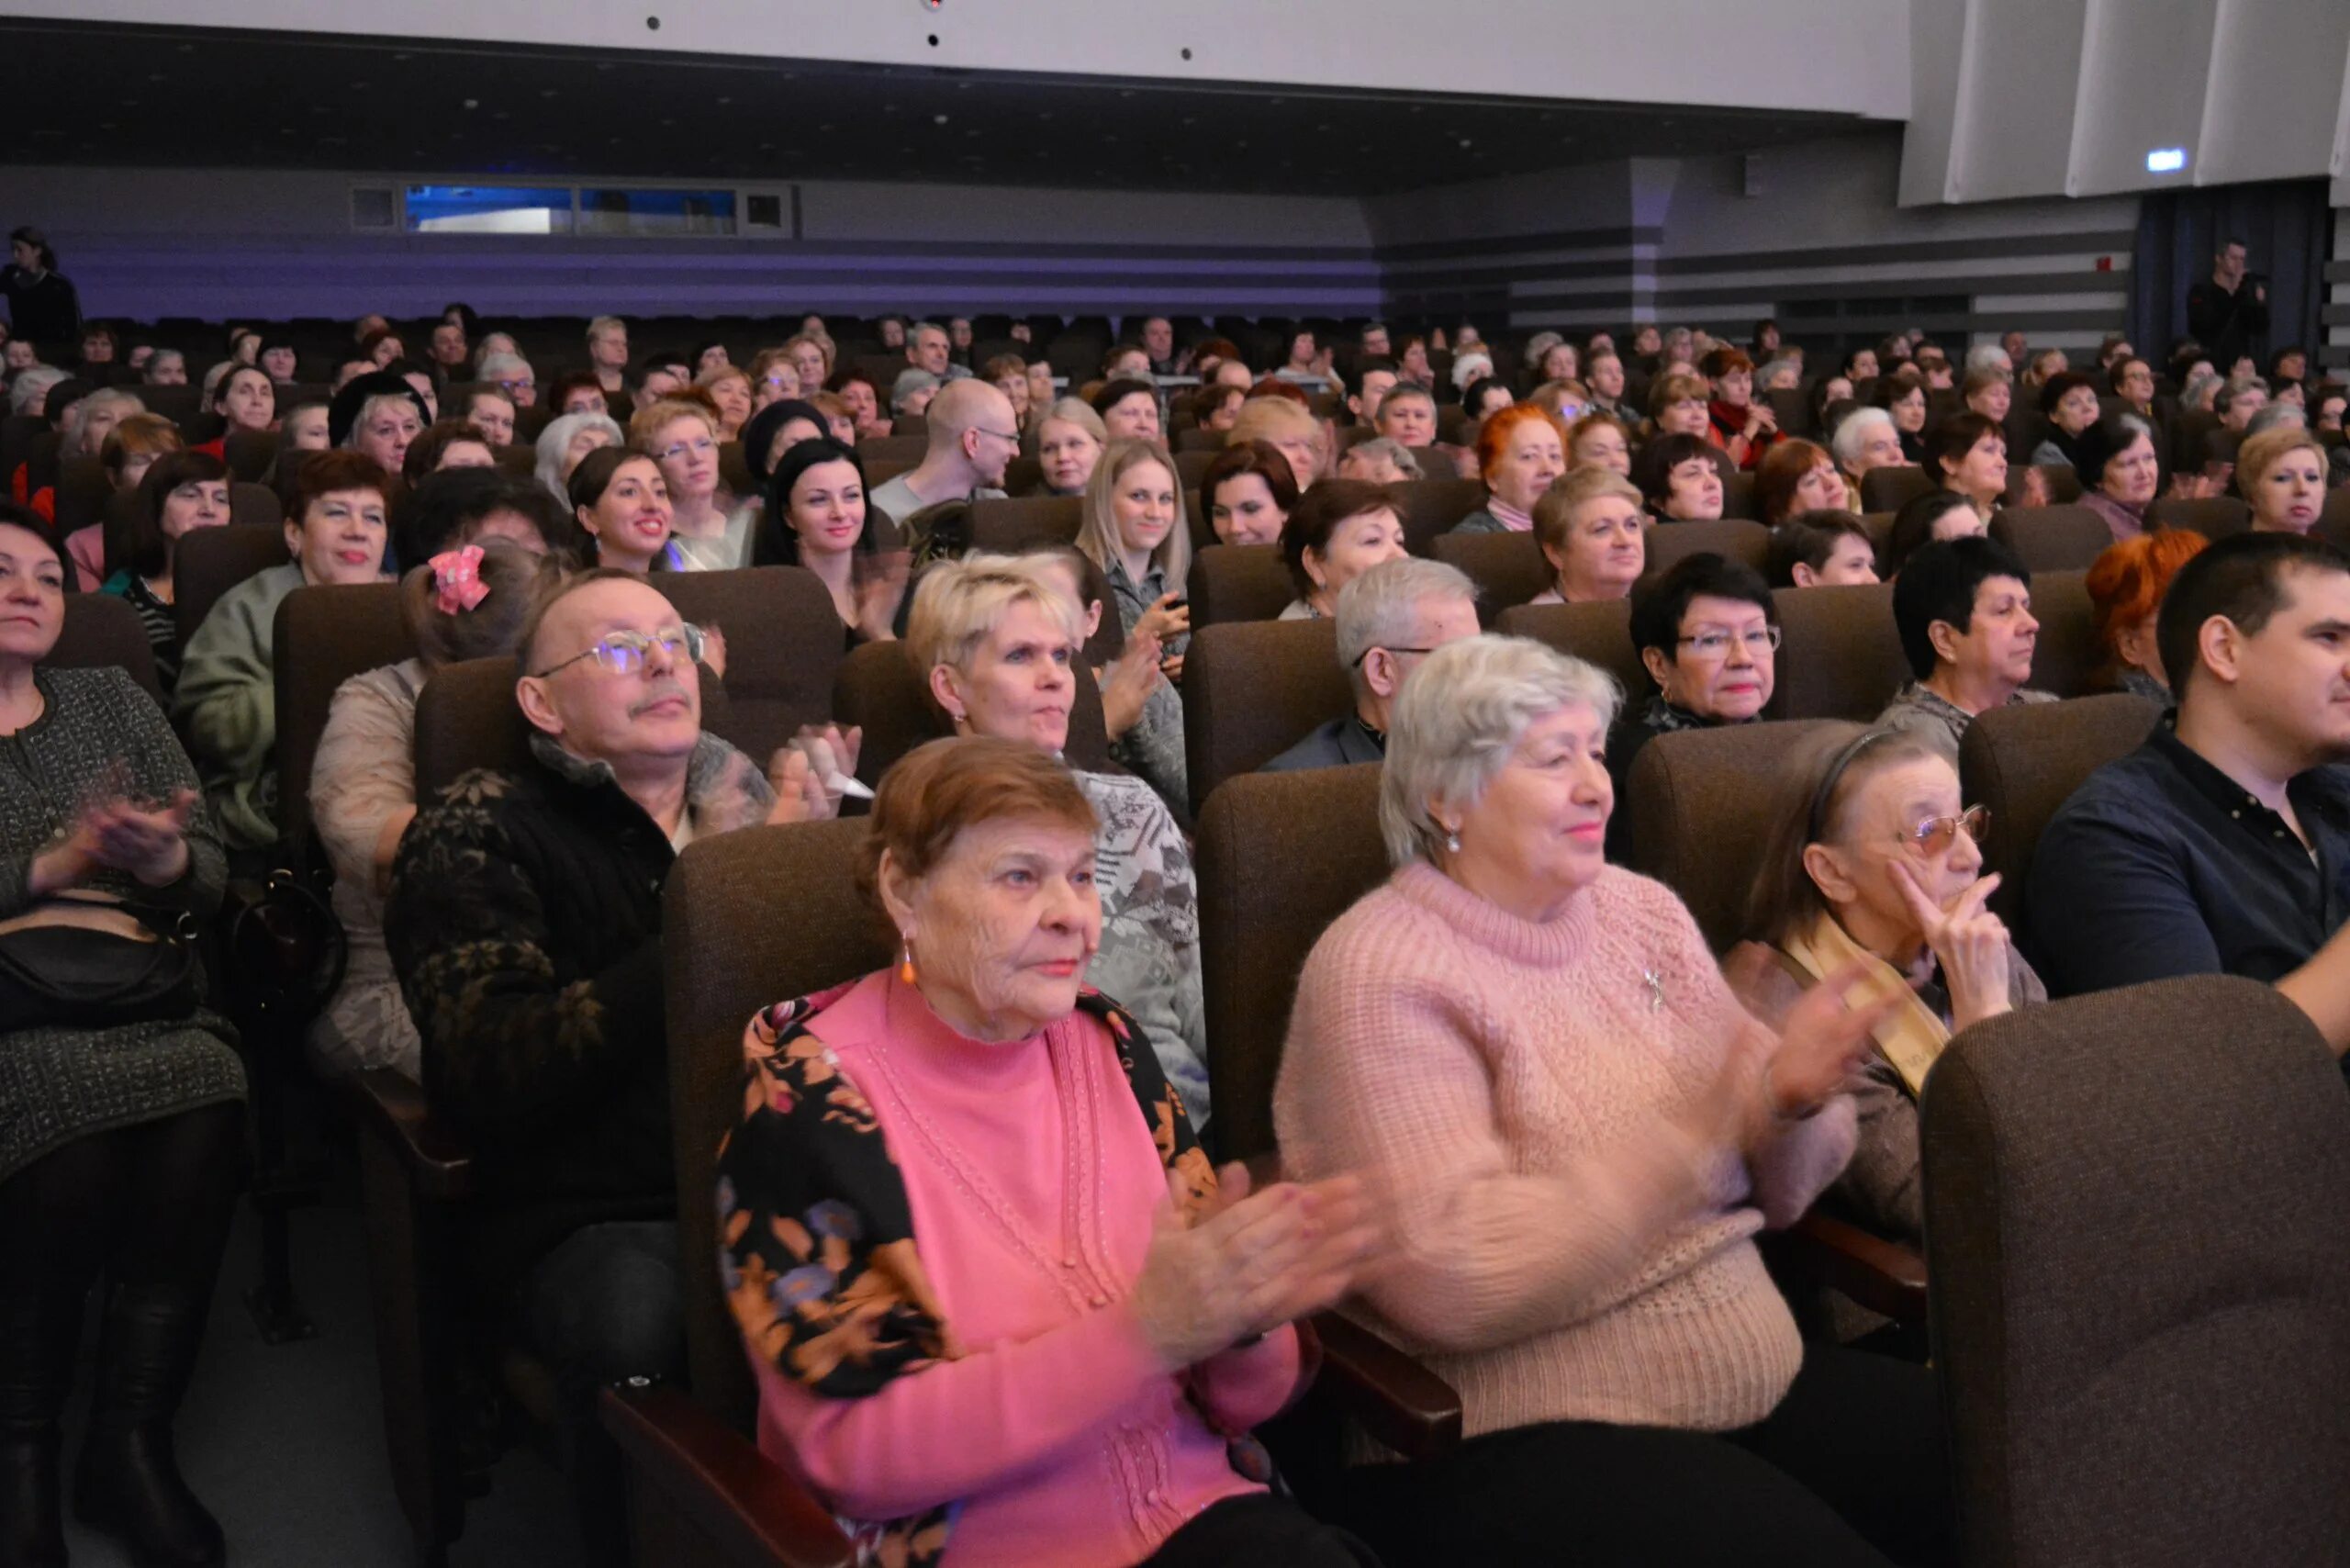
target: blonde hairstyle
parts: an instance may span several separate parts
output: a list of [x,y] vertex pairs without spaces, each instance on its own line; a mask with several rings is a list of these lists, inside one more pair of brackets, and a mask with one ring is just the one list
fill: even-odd
[[2309,450],[2317,455],[2322,486],[2325,481],[2329,460],[2327,451],[2314,434],[2303,426],[2277,425],[2244,438],[2237,455],[2235,471],[2246,493],[2265,476],[2268,469],[2294,450]]
[[1644,506],[1642,493],[1626,478],[1595,464],[1573,468],[1551,484],[1537,502],[1531,513],[1538,543],[1563,552],[1577,512],[1594,500],[1612,496],[1628,501],[1637,510]]
[[[803,331],[786,341],[778,352],[788,357],[793,348],[802,344],[812,345],[820,351],[828,377],[834,367],[835,357],[834,346],[829,339]],[[817,389],[802,386],[803,397]]]
[[1082,399],[1075,397],[1063,397],[1053,401],[1038,422],[1039,434],[1044,422],[1053,420],[1073,424],[1084,431],[1106,449],[1109,442],[1106,428],[1097,412]]
[[694,378],[693,386],[707,390],[724,381],[732,379],[743,381],[746,395],[755,393],[755,387],[749,374],[742,367],[729,364],[712,367],[702,372]]
[[632,415],[627,427],[629,444],[645,455],[655,455],[653,443],[660,430],[674,420],[689,418],[702,421],[715,441],[719,434],[716,418],[705,402],[678,398],[664,398],[655,401]]
[[95,415],[109,408],[119,409],[118,418],[146,413],[144,403],[133,393],[120,387],[102,387],[86,395],[67,410],[60,428],[59,451],[65,455],[99,455],[82,451],[88,423]]
[[1674,373],[1659,377],[1649,395],[1649,410],[1651,424],[1667,409],[1676,404],[1692,399],[1704,403],[1709,398],[1710,386],[1702,376],[1686,373]]
[[1033,604],[1058,623],[1076,648],[1084,641],[1084,610],[1050,575],[1050,567],[1034,558],[979,553],[958,560],[941,560],[925,570],[916,587],[904,642],[923,683],[925,698],[934,709],[939,705],[928,676],[940,664],[964,672],[980,644],[1016,604]]
[[1110,445],[1096,463],[1085,492],[1076,546],[1107,574],[1111,562],[1123,554],[1113,504],[1114,488],[1125,475],[1146,464],[1156,464],[1163,467],[1175,496],[1175,515],[1168,533],[1153,552],[1152,561],[1162,569],[1167,581],[1180,592],[1190,566],[1191,543],[1181,474],[1165,448],[1155,442],[1121,441]]
[[1227,445],[1238,445],[1250,441],[1274,442],[1277,437],[1299,434],[1318,440],[1321,433],[1321,423],[1305,405],[1281,397],[1252,397],[1244,401],[1227,438]]
[[98,458],[110,476],[119,476],[129,458],[139,456],[153,457],[184,449],[185,441],[176,424],[162,415],[141,412],[124,417],[106,436]]

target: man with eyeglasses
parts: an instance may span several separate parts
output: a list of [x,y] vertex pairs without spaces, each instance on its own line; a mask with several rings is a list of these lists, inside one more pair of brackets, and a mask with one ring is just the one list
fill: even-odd
[[517,409],[536,406],[537,385],[532,368],[525,359],[517,353],[495,352],[484,356],[476,373],[478,382],[496,386]]
[[927,407],[928,446],[919,465],[874,488],[867,497],[868,512],[878,508],[895,527],[924,507],[956,499],[1002,498],[1006,468],[1020,451],[1021,436],[1009,399],[1000,388],[980,379],[970,378],[946,383]]
[[1350,578],[1338,593],[1334,619],[1337,656],[1354,691],[1354,713],[1319,725],[1296,745],[1264,765],[1263,772],[1292,771],[1381,761],[1384,756],[1387,727],[1393,706],[1410,673],[1438,647],[1479,634],[1474,583],[1456,567],[1436,561],[1406,558],[1383,562]]
[[1901,688],[1875,721],[1878,726],[1916,732],[1930,741],[1956,766],[1960,741],[1975,715],[1997,706],[2053,700],[2053,694],[2028,689],[2040,624],[2031,612],[2030,571],[2013,552],[1989,537],[1972,536],[1929,543],[1914,553],[1902,566],[1894,589],[1894,614],[1904,653],[1916,678]]
[[2096,771],[2060,809],[2038,839],[2027,888],[2025,930],[2053,994],[2070,995],[2188,973],[2228,973],[2271,983],[2308,1012],[2338,1055],[2350,1045],[2350,559],[2325,542],[2288,533],[2248,533],[2215,543],[2178,570],[2161,604],[2155,639],[2177,707],[2139,750]]
[[1628,855],[1639,803],[1629,785],[1632,765],[1642,748],[1658,734],[1759,721],[1775,689],[1776,655],[1781,636],[1772,588],[1758,572],[1718,553],[1693,554],[1634,588],[1630,600],[1630,638],[1657,690],[1639,710],[1627,705],[1608,740],[1607,764],[1615,788],[1616,807],[1606,828],[1606,853],[1619,862]]
[[626,573],[599,569],[572,577],[532,610],[519,647],[516,700],[532,729],[532,760],[511,773],[470,772],[425,806],[400,843],[386,909],[386,944],[421,1035],[423,1075],[435,1116],[458,1128],[476,1148],[477,1298],[506,1317],[554,1372],[564,1404],[565,1446],[591,1562],[625,1562],[620,1460],[594,1417],[598,1388],[615,1378],[683,1372],[682,1307],[667,1088],[661,933],[662,889],[678,850],[691,841],[759,823],[804,820],[812,804],[805,755],[778,753],[771,777],[701,727],[697,663],[705,640],[659,592]]

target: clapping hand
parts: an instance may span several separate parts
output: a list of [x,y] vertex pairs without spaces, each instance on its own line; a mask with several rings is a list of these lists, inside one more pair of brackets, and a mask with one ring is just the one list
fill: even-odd
[[790,824],[821,818],[829,814],[821,809],[824,797],[821,785],[811,777],[808,758],[804,754],[789,746],[777,749],[768,765],[767,778],[774,795],[766,821],[770,825]]
[[1164,644],[1190,633],[1189,607],[1181,591],[1170,591],[1161,597],[1137,619],[1130,637],[1147,635]]
[[28,879],[33,891],[45,896],[79,884],[101,868],[123,872],[150,886],[166,886],[185,873],[189,859],[185,833],[200,798],[195,790],[181,790],[160,806],[141,805],[121,792],[120,768],[111,769],[76,816],[73,826],[62,841],[36,857]]
[[785,749],[804,760],[814,817],[824,821],[838,815],[841,801],[855,784],[855,777],[861,748],[861,727],[828,723],[822,726],[802,726]]
[[1901,999],[1889,995],[1856,1008],[1850,994],[1869,978],[1869,967],[1856,961],[1830,976],[1807,991],[1788,1013],[1782,1029],[1779,1047],[1770,1061],[1767,1076],[1769,1108],[1780,1118],[1807,1115],[1843,1090],[1874,1050],[1873,1033]]
[[1978,879],[1945,910],[1926,895],[1907,865],[1896,861],[1891,868],[1892,879],[1930,949],[1940,964],[1951,1001],[1953,1026],[1959,1029],[2009,1011],[2009,939],[2005,924],[1985,908],[1986,901],[2002,881],[1998,873]]
[[1187,1226],[1176,1201],[1182,1179],[1169,1173],[1170,1200],[1157,1212],[1150,1245],[1133,1294],[1136,1318],[1165,1367],[1176,1371],[1335,1304],[1349,1292],[1359,1273],[1383,1250],[1384,1242],[1360,1177],[1343,1176],[1310,1184],[1281,1183],[1252,1193],[1245,1170],[1235,1163],[1218,1173],[1224,1187],[1217,1203]]
[[1129,733],[1139,722],[1149,695],[1158,683],[1163,644],[1139,623],[1120,655],[1099,678],[1106,733],[1113,741]]
[[904,597],[911,572],[912,554],[901,549],[856,557],[854,563],[854,597],[856,613],[856,632],[868,643],[894,640],[896,616]]

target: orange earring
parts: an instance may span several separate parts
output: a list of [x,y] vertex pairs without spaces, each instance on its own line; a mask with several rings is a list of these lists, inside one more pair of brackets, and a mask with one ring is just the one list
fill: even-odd
[[917,975],[916,968],[912,957],[910,941],[901,942],[901,960],[899,969],[899,977],[903,983],[912,986],[916,982]]

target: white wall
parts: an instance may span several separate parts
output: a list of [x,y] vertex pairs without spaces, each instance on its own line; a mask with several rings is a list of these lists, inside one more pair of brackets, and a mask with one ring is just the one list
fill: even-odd
[[2337,137],[2337,110],[2350,106],[2350,5],[2341,0],[2219,0],[2211,66],[2197,158],[2197,178],[2207,185],[2306,176],[2326,166],[2340,172],[2343,151]]
[[1632,102],[1694,103],[1907,118],[1909,108],[1907,6],[1898,0],[1769,0],[1767,22],[1715,0],[1644,0],[1635,17],[1611,0],[1348,0],[1344,6],[1288,0],[1184,0],[1173,5],[1107,0],[176,0],[167,10],[153,0],[11,0],[12,14],[68,20],[298,30],[379,37],[798,57],[940,68],[1030,71]]
[[[2067,194],[2142,190],[2177,183],[2198,173],[2207,87],[2217,67],[2212,51],[2219,8],[2213,0],[2089,0],[2071,150],[2063,187]],[[2149,173],[2145,161],[2149,150],[2176,148],[2189,153],[2190,168],[2179,174]]]

